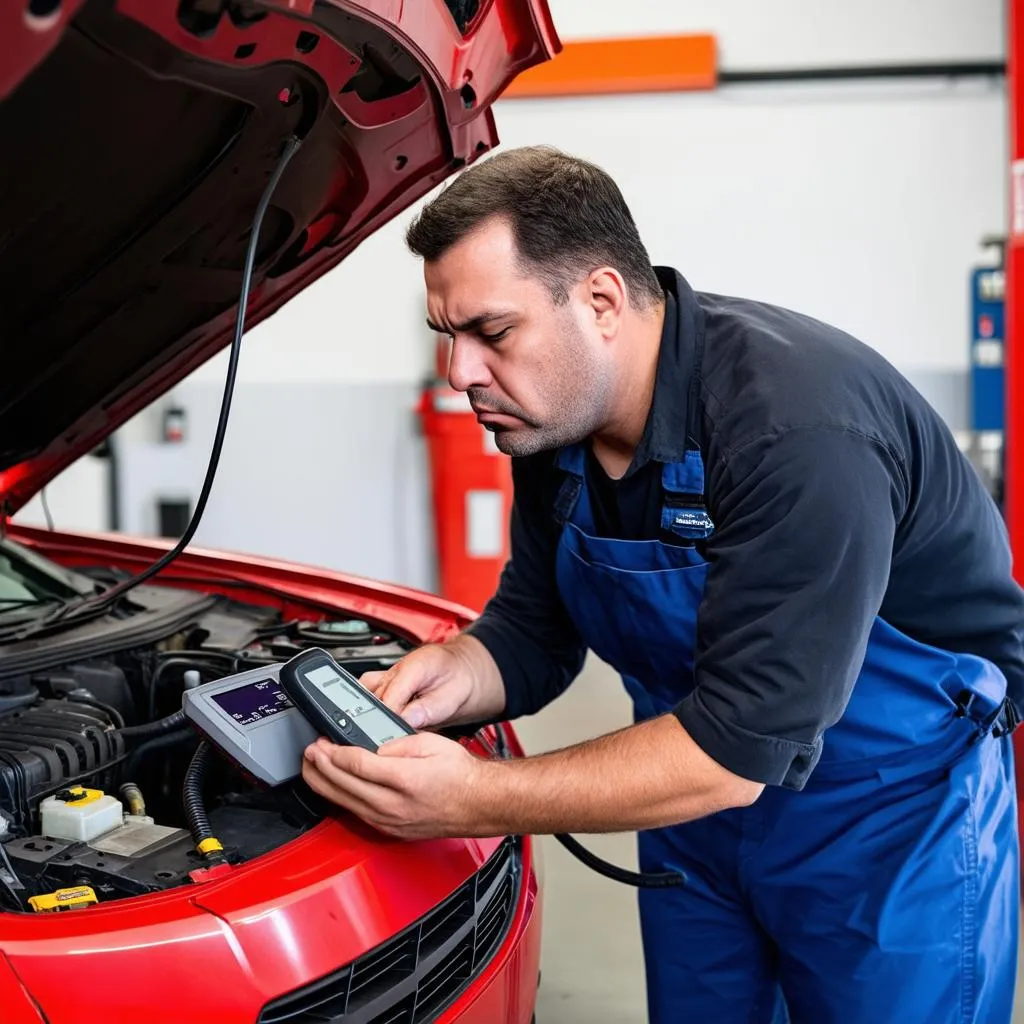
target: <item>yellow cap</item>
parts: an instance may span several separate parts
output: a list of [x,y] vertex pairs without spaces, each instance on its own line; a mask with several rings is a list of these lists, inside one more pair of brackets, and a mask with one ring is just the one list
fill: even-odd
[[[74,807],[79,807],[87,805],[97,801],[106,794],[101,790],[86,788],[78,785],[68,787],[66,792],[70,795],[71,799],[65,798],[64,802],[69,806]],[[57,795],[58,800],[65,791],[61,790]]]
[[94,890],[88,886],[78,886],[78,887],[59,889],[51,893],[29,898],[29,903],[35,912],[44,912],[59,911],[98,903]]
[[223,846],[216,838],[210,837],[200,842],[197,846],[197,851],[204,855],[208,853],[223,850]]

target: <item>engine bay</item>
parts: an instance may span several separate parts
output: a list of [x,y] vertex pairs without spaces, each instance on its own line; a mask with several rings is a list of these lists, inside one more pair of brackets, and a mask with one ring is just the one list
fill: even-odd
[[[354,675],[389,667],[416,645],[410,640],[365,620],[324,613],[318,618],[285,618],[278,609],[173,586],[146,586],[132,592],[133,607],[60,632],[58,620],[41,620],[37,630],[6,632],[0,603],[0,909],[15,911],[57,909],[60,901],[104,902],[184,886],[203,865],[189,829],[182,787],[201,738],[189,723],[172,718],[181,709],[183,689],[239,672],[282,662],[308,647],[322,647]],[[257,784],[224,758],[214,758],[203,779],[204,805],[230,863],[241,863],[265,853],[302,834],[321,820],[325,809],[301,780],[270,789]],[[151,637],[161,621],[165,623],[163,635]],[[151,638],[137,640],[143,627]]]

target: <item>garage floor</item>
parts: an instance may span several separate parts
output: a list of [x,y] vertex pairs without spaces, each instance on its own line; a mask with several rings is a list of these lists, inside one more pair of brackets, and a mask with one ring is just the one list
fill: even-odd
[[[583,867],[550,838],[543,839],[545,887],[542,983],[537,1006],[537,1024],[642,1024],[646,1020],[642,958],[633,889],[607,881]],[[517,723],[517,730],[528,752],[541,752],[607,732],[629,723],[629,704],[616,674],[593,657],[568,693],[538,715]],[[635,866],[634,838],[628,835],[586,837],[586,843],[599,854],[623,866]],[[1024,1024],[1024,985],[1019,985],[1014,1024]]]

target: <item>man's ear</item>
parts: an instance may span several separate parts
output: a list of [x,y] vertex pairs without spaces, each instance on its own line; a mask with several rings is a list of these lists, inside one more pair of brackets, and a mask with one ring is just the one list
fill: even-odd
[[595,320],[596,325],[606,340],[610,340],[617,334],[628,303],[626,286],[622,275],[612,267],[602,267],[592,272],[587,279],[588,296]]

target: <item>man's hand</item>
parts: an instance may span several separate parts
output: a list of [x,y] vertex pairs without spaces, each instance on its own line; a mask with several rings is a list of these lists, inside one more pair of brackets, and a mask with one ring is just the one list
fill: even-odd
[[322,738],[306,748],[302,769],[303,780],[320,796],[352,812],[378,830],[405,839],[480,836],[475,799],[486,765],[456,742],[427,732],[386,742],[375,753],[353,746],[337,746]]
[[673,715],[665,715],[561,751],[508,761],[479,760],[456,742],[427,732],[390,741],[375,754],[356,747],[337,747],[322,739],[308,747],[303,764],[303,779],[322,797],[349,810],[379,830],[408,839],[443,837],[489,837],[510,834],[586,833],[632,831],[682,823],[730,808],[751,805],[765,786],[734,775],[705,755]]
[[416,729],[432,728],[469,722],[486,721],[500,716],[505,707],[506,696],[497,665],[483,644],[470,635],[462,635],[447,643],[426,645],[412,652],[386,672],[366,672],[360,678],[359,682]]

